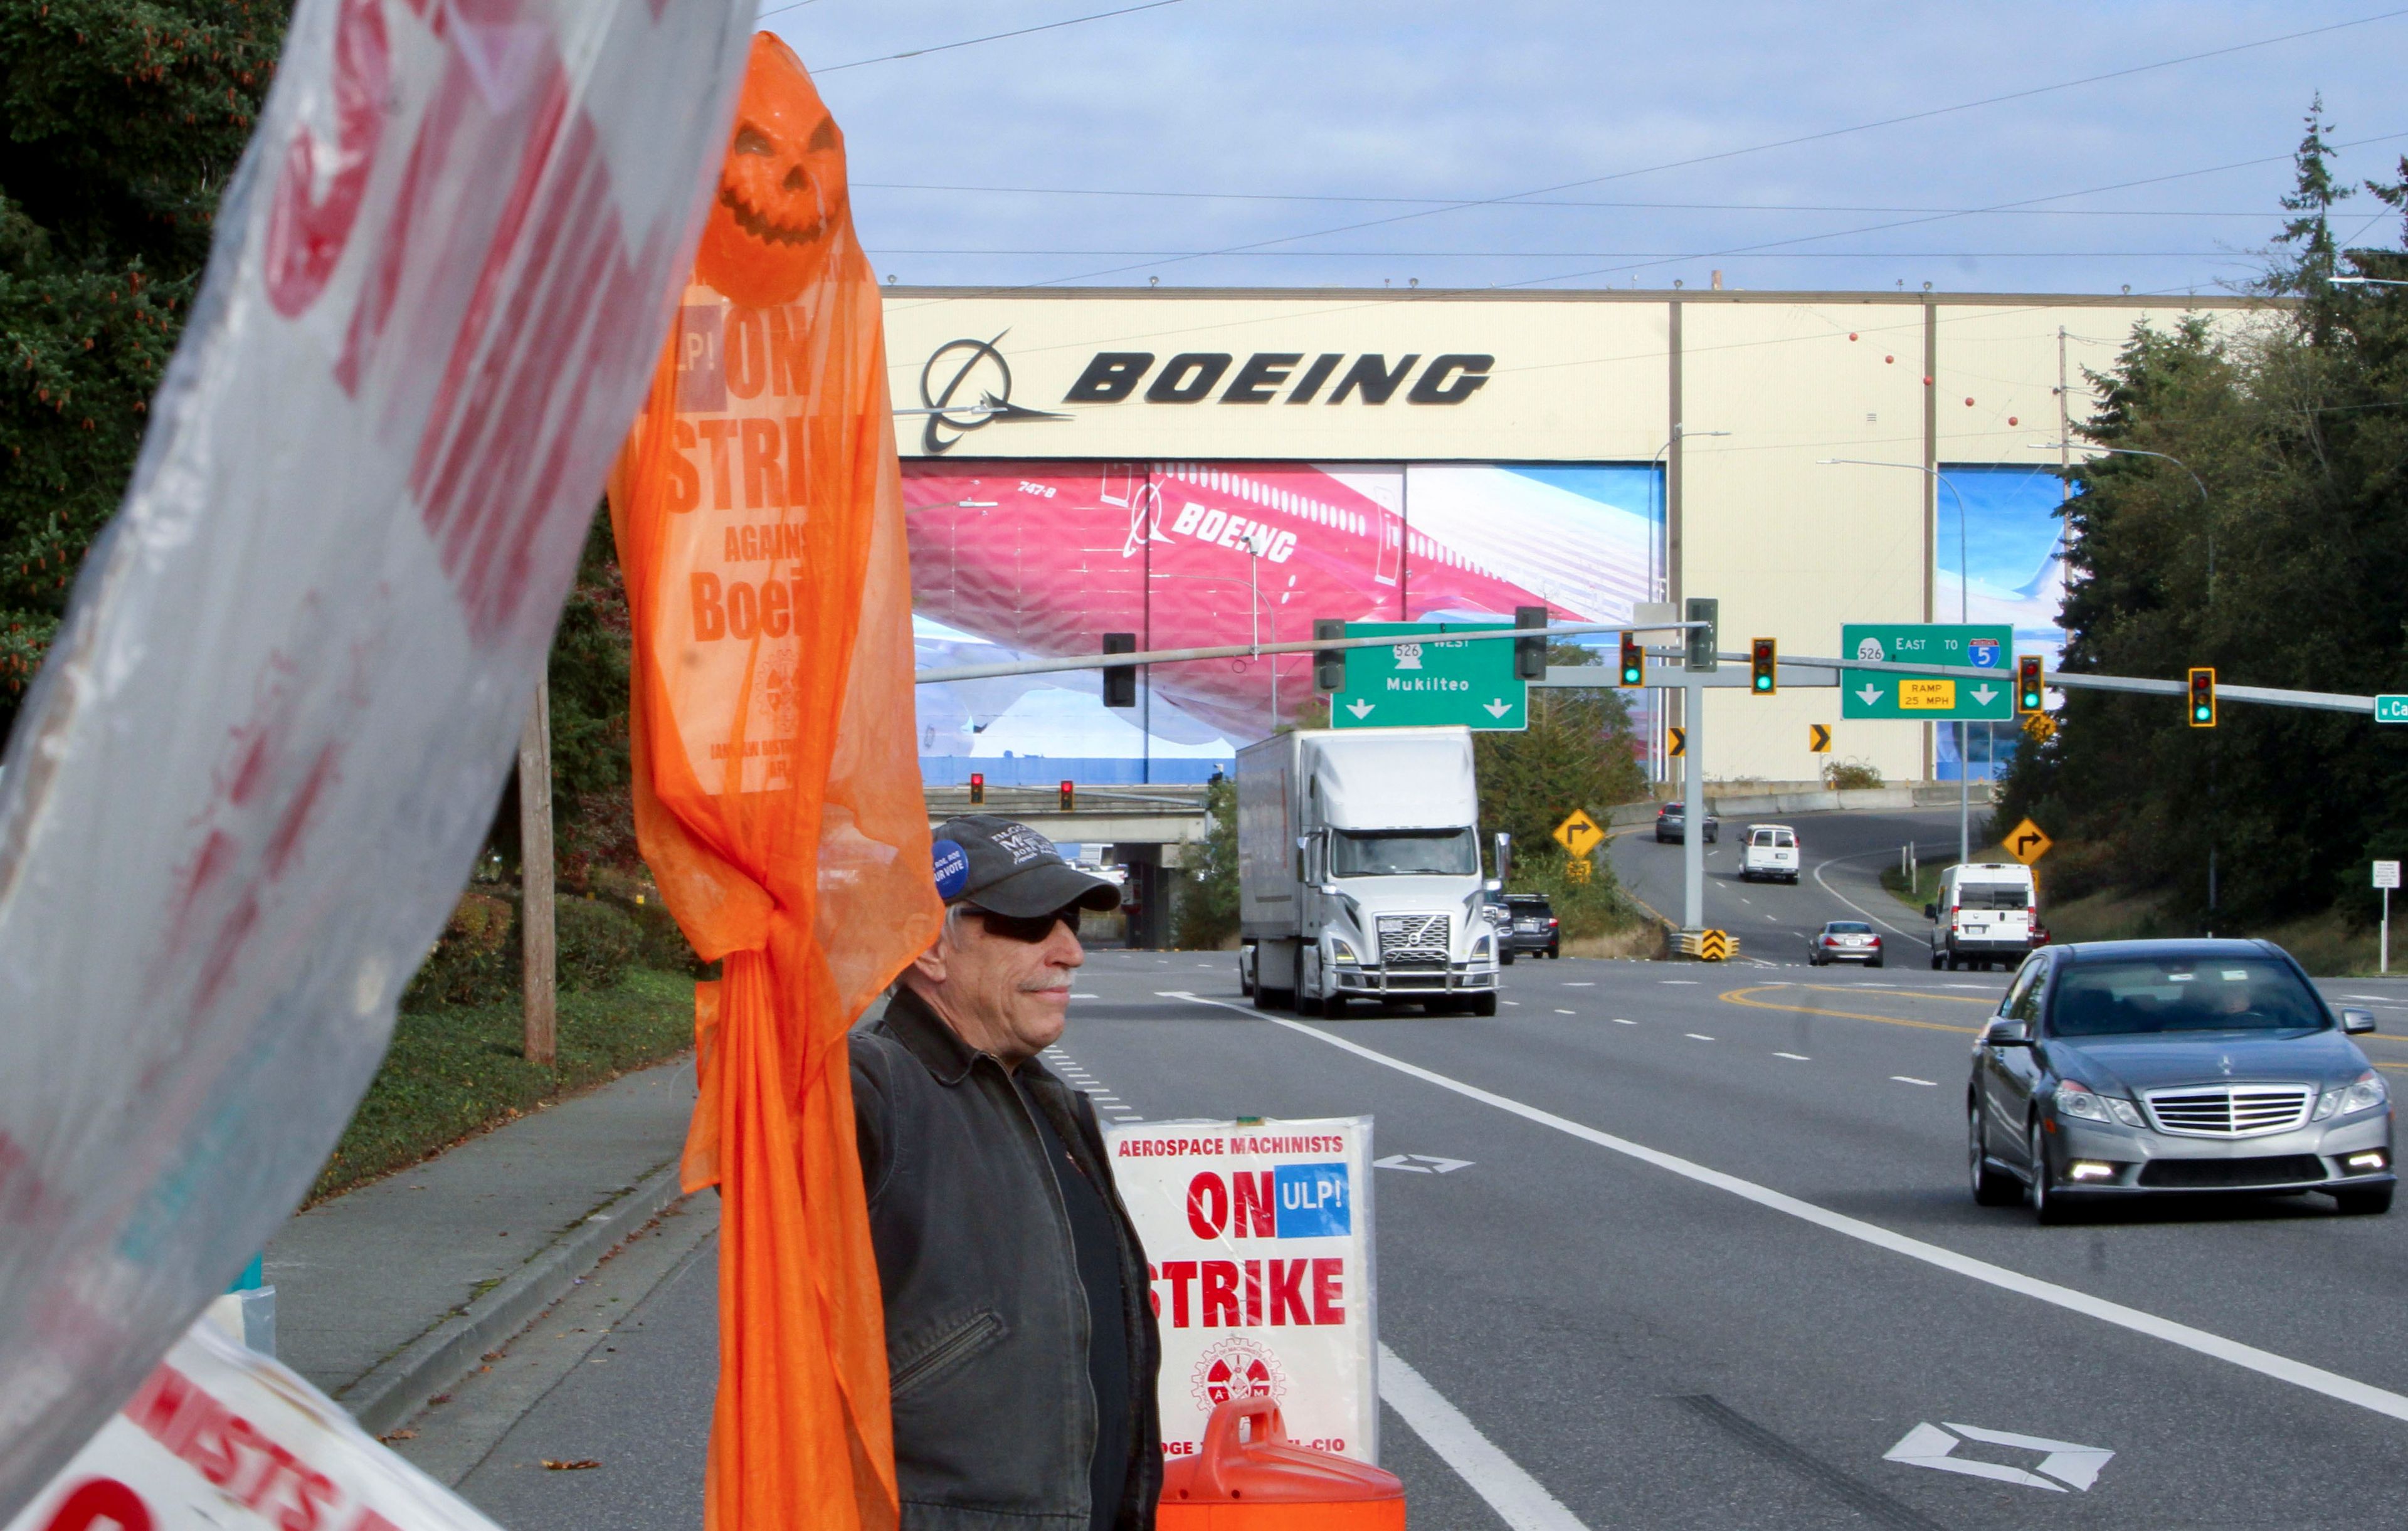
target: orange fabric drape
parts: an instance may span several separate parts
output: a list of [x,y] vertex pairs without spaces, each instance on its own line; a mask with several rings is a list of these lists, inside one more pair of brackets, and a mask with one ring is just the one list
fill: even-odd
[[685,1189],[716,1184],[722,1194],[721,1374],[706,1492],[711,1531],[894,1526],[896,1514],[882,1306],[856,1153],[844,1034],[877,992],[934,936],[939,920],[914,744],[909,578],[876,285],[850,223],[840,136],[793,52],[764,33],[756,36],[722,176],[675,333],[611,483],[610,504],[633,625],[632,750],[638,837],[667,905],[700,955],[723,961],[723,979],[696,986],[698,1097],[683,1161]]

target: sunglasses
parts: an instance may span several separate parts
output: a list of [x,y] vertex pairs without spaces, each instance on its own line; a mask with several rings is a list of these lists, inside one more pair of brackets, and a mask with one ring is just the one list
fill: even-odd
[[1030,917],[1010,916],[982,909],[972,909],[989,933],[1022,943],[1034,944],[1049,939],[1058,923],[1068,923],[1074,937],[1078,933],[1081,907],[1073,904],[1046,915]]

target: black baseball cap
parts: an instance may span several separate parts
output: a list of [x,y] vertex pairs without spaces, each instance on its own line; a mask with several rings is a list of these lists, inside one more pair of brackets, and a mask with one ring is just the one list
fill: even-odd
[[959,903],[1009,917],[1035,918],[1074,906],[1101,912],[1115,909],[1121,902],[1120,890],[1111,881],[1084,873],[1068,864],[1050,839],[1025,824],[996,816],[967,815],[946,821],[933,832],[933,866],[938,892],[947,904]]

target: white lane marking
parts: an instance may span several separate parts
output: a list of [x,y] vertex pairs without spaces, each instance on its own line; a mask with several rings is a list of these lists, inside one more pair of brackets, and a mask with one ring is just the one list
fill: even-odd
[[1627,1025],[1634,1025],[1638,1024],[1637,1023],[1627,1019],[1617,1017],[1612,1019],[1613,1023]]
[[1933,1081],[1907,1076],[1890,1076],[1891,1080],[1925,1087],[1937,1087],[1937,1081]]
[[1507,999],[1500,999],[1500,1004],[1518,1008],[1521,1002]]
[[1996,986],[1989,984],[1959,983],[1951,982],[1940,985],[1940,987],[1955,990],[1967,990],[1980,992],[1992,992]]
[[1774,1056],[1793,1061],[1812,1061],[1809,1056],[1784,1052],[1775,1052]]
[[1659,983],[1673,985],[1696,986],[1700,980],[1659,980]]
[[1563,987],[1591,987],[1595,986],[1594,980],[1569,980],[1559,985]]
[[[2177,1346],[2386,1417],[2408,1422],[2408,1397],[2337,1373],[2068,1286],[2037,1278],[1849,1216],[1725,1172],[1597,1129],[1383,1053],[1300,1022],[1276,1016],[1259,1018],[1426,1082],[1860,1242],[2027,1297]],[[1245,1007],[1188,993],[1165,993],[1165,996],[1257,1015]]]
[[1888,856],[1892,851],[1872,851],[1828,859],[1815,866],[1814,873],[1817,882],[1828,893],[1860,914],[1898,935],[1918,941],[1928,948],[1931,944],[1928,939],[1897,925],[1857,904],[1831,885],[1823,875],[1827,867],[1866,859],[1875,855]]
[[1568,1009],[1556,1008],[1554,1012],[1560,1015],[1576,1015],[1577,1011]]
[[1484,1499],[1512,1531],[1586,1531],[1585,1526],[1526,1471],[1510,1458],[1423,1377],[1383,1342],[1378,1354],[1378,1391],[1381,1396],[1463,1481]]
[[1684,1034],[1688,1038],[1710,1042],[1717,1039],[1713,1037],[1703,1034],[1689,1033]]
[[[2066,1485],[2086,1492],[2115,1452],[2108,1449],[2084,1446],[2011,1432],[1983,1429],[1951,1423],[1943,1429],[1927,1422],[1920,1423],[1885,1454],[1885,1460],[2063,1493]],[[1950,1430],[1968,1439],[2047,1453],[2034,1471],[1952,1455],[1960,1441]]]

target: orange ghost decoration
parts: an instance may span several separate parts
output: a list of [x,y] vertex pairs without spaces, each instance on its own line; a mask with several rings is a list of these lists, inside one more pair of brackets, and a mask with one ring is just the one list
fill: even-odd
[[786,303],[797,295],[829,248],[821,234],[848,217],[842,135],[793,51],[767,33],[758,35],[740,94],[730,146],[696,256],[696,277],[741,305],[761,308]]

